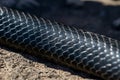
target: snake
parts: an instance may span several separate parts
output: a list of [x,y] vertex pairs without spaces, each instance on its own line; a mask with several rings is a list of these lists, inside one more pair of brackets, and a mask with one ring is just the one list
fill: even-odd
[[81,71],[94,75],[106,80],[120,80],[120,41],[95,33],[83,30],[76,27],[64,25],[64,24],[53,21],[32,15],[29,13],[27,13],[17,10],[1,6],[0,7],[0,45],[3,45],[11,48],[14,49],[20,50],[24,52],[24,51],[35,56],[56,62]]

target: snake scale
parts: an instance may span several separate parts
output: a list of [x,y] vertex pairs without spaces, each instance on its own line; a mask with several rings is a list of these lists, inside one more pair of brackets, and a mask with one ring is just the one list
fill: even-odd
[[39,57],[43,57],[46,59],[52,60],[52,61],[63,64],[76,69],[81,70],[90,74],[92,74],[102,78],[102,79],[113,80],[120,80],[120,42],[111,38],[106,37],[102,35],[97,34],[79,29],[75,27],[72,27],[61,24],[54,21],[52,22],[48,20],[46,20],[42,18],[37,18],[37,17],[33,15],[8,8],[4,7],[0,7],[0,45],[4,45],[10,47],[14,49],[18,49],[30,53]]

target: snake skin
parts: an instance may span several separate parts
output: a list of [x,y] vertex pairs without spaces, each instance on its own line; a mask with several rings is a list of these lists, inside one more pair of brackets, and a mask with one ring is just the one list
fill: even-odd
[[116,40],[100,35],[90,32],[84,31],[80,29],[73,27],[66,26],[62,24],[60,24],[54,21],[54,22],[49,21],[42,18],[37,18],[36,16],[14,10],[4,7],[0,7],[0,45],[5,45],[14,49],[18,49],[32,54],[40,57],[44,57],[45,59],[49,59],[56,62],[72,67],[78,70],[81,70],[86,72],[108,80],[120,80],[120,42]]

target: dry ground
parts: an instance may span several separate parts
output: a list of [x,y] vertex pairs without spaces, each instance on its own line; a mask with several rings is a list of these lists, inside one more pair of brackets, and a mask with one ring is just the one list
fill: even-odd
[[[70,69],[59,66],[60,65],[56,65],[52,63],[45,61],[35,62],[38,60],[34,59],[36,58],[29,55],[26,55],[22,56],[20,52],[20,54],[18,53],[13,52],[3,49],[0,48],[0,80],[86,80],[89,78],[84,78],[81,76],[75,75],[77,74],[72,74]],[[52,68],[47,66],[57,67],[56,68]],[[82,75],[81,71],[79,74],[81,74]],[[23,57],[26,56],[27,58]],[[64,70],[62,69],[64,68]],[[30,59],[27,59],[28,58]]]

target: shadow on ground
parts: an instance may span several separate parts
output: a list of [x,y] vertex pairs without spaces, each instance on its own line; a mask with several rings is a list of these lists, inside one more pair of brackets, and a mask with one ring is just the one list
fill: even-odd
[[[14,52],[21,55],[25,58],[33,62],[35,62],[43,64],[48,67],[51,68],[53,68],[57,70],[62,70],[63,71],[70,72],[72,76],[73,75],[76,75],[81,77],[81,79],[89,79],[102,80],[102,79],[93,75],[91,75],[82,71],[73,69],[73,68],[63,65],[57,63],[43,58],[41,57],[36,56],[32,54],[31,56],[29,53],[23,52],[21,50],[17,50],[9,47],[7,47],[3,45],[1,47],[0,45],[0,49],[3,49],[8,51],[9,52]],[[14,63],[10,63],[13,64],[14,66]],[[15,61],[18,59],[14,60]],[[75,78],[71,79],[72,80]],[[1,51],[0,53],[1,55]],[[17,64],[16,66],[18,66]]]

